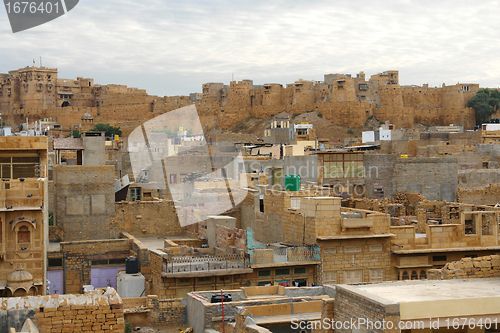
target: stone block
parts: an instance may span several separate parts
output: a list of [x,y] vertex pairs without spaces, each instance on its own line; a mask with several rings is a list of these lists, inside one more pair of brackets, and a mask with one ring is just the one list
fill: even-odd
[[91,214],[94,215],[102,215],[106,214],[106,198],[104,194],[98,194],[94,195],[91,195]]
[[83,196],[81,195],[73,195],[71,196],[67,196],[66,199],[66,215],[74,216],[77,215],[83,215],[84,213],[84,209]]

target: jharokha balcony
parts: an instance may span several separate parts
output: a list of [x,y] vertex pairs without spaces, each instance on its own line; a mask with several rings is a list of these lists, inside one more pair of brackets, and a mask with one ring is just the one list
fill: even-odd
[[169,258],[163,258],[163,272],[161,273],[162,277],[174,277],[178,276],[187,277],[212,276],[219,275],[227,275],[251,273],[250,260],[249,256],[246,254],[240,254],[232,255],[228,254],[226,255],[215,255],[193,256],[177,256]]

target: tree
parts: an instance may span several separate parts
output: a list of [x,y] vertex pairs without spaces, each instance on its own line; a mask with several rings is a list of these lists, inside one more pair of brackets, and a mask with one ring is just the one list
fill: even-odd
[[500,109],[500,91],[496,90],[492,90],[485,88],[487,89],[480,89],[475,96],[472,97],[467,103],[467,107],[472,107],[476,112],[476,123],[480,124],[488,122],[490,117]]
[[109,137],[116,135],[120,135],[119,136],[122,134],[122,130],[121,132],[120,127],[114,127],[108,124],[98,123],[99,124],[95,124],[93,129],[90,130],[92,131],[105,132],[105,134],[108,138]]
[[81,135],[78,129],[73,129],[67,137],[80,138],[81,138]]

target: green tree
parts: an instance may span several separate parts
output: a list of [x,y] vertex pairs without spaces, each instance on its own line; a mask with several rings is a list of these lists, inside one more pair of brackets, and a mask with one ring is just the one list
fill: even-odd
[[67,137],[80,138],[81,138],[81,135],[78,129],[73,129]]
[[96,124],[95,124],[93,129],[90,130],[92,131],[105,132],[105,135],[109,137],[112,136],[117,135],[121,136],[122,132],[120,129],[120,127],[114,127],[108,124],[98,123]]
[[476,123],[479,124],[486,123],[493,114],[497,112],[500,108],[500,91],[496,90],[492,90],[485,88],[487,89],[480,89],[475,96],[472,97],[467,103],[467,107],[473,108],[476,112]]

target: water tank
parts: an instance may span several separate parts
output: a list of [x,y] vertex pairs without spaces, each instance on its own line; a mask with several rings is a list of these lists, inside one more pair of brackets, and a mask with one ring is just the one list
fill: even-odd
[[123,298],[137,297],[141,297],[145,296],[145,277],[141,273],[133,274],[127,274],[123,271],[120,271],[117,276],[117,291],[119,295]]
[[300,175],[285,175],[285,190],[296,191],[300,191]]
[[137,274],[139,271],[138,259],[134,257],[130,257],[126,259],[126,274]]
[[221,303],[222,301],[225,302],[232,302],[232,299],[231,294],[224,294],[222,295],[219,293],[215,294],[213,294],[211,298],[211,303]]
[[362,213],[358,212],[341,212],[341,217],[344,218],[361,218],[363,217]]

